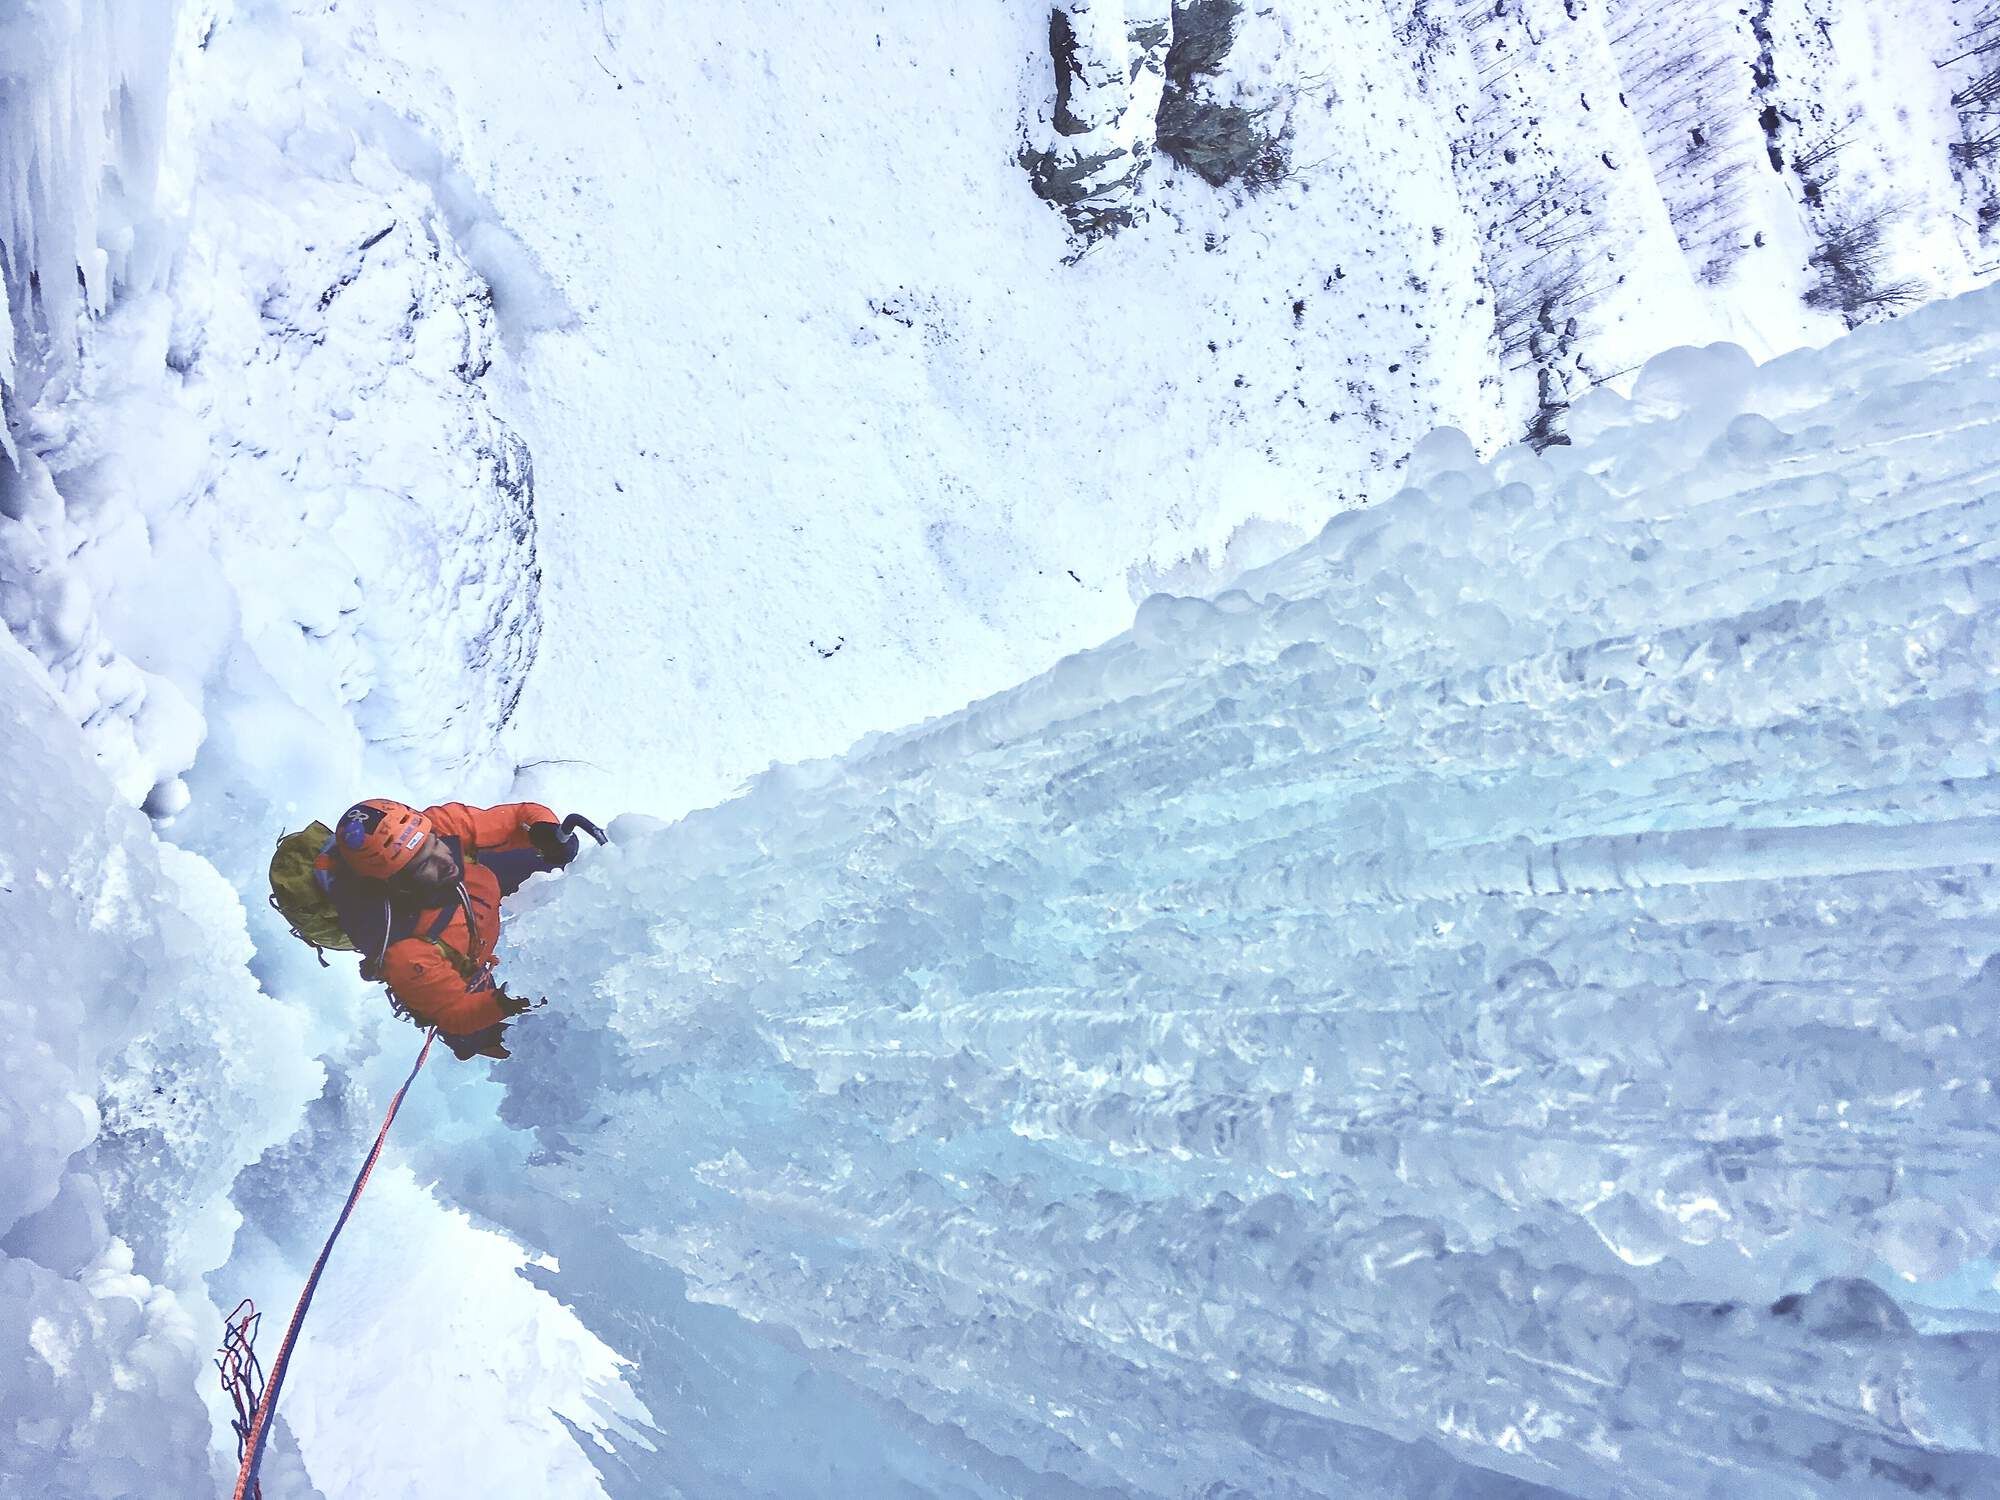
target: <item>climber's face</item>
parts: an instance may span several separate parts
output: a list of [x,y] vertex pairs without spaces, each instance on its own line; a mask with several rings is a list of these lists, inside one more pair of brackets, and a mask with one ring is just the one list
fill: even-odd
[[414,893],[433,894],[448,889],[456,883],[460,874],[457,862],[449,847],[437,836],[431,835],[397,877],[397,882]]

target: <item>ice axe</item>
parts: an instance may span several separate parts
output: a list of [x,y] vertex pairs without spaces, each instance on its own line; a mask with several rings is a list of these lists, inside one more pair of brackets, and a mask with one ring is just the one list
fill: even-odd
[[560,831],[566,836],[572,834],[575,830],[580,829],[589,834],[599,846],[604,846],[608,841],[607,836],[601,828],[582,814],[572,813],[563,820]]

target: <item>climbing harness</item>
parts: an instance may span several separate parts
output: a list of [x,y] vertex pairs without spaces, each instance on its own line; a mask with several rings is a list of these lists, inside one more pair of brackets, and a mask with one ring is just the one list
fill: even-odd
[[[233,1424],[238,1434],[241,1465],[232,1500],[256,1500],[261,1495],[257,1475],[291,1353],[330,1255],[378,1161],[399,1108],[425,1062],[438,1033],[434,1027],[427,1034],[414,1066],[392,1099],[380,1129],[328,1237],[311,1271],[265,1380],[251,1345],[259,1315],[247,1300],[233,1314],[218,1363],[223,1369],[224,1388],[230,1390],[240,1417]],[[232,1370],[247,1382],[261,1380],[261,1393],[256,1395],[246,1425],[242,1420],[245,1402],[231,1386]]]

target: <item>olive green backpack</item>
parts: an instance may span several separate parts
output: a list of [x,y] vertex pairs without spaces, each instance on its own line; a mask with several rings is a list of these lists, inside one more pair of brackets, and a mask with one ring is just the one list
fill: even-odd
[[357,946],[343,929],[330,896],[334,834],[325,824],[315,821],[302,831],[287,834],[278,841],[269,868],[270,904],[286,921],[293,935],[312,946],[325,967],[324,950],[356,951]]

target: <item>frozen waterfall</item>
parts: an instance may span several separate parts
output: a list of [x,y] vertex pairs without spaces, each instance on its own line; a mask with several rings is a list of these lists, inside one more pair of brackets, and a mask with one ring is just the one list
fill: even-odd
[[[615,1233],[658,1277],[616,1291],[626,1309],[689,1294],[759,1322],[815,1364],[1020,1472],[1138,1495],[1968,1495],[2000,1492],[2000,1118],[1995,1118],[2000,920],[2000,296],[1983,292],[1760,368],[1723,345],[1656,358],[1633,390],[1578,406],[1579,447],[1478,460],[1451,432],[1418,450],[1407,489],[1214,599],[1152,598],[1128,635],[965,712],[761,779],[737,800],[669,827],[626,823],[614,848],[555,886],[512,929],[515,981],[557,1002],[523,1027],[503,1113],[539,1135],[532,1190]],[[648,1371],[669,1457],[694,1414]]]

